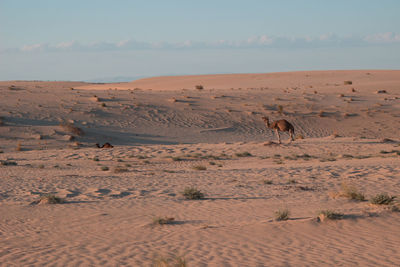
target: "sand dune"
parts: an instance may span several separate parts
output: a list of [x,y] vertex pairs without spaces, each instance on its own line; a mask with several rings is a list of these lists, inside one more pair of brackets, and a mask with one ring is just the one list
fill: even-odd
[[[400,71],[358,71],[328,71],[281,73],[158,77],[117,84],[91,84],[76,82],[49,82],[9,81],[0,83],[0,264],[15,266],[150,266],[159,258],[183,257],[189,266],[399,266],[400,216],[398,198],[390,205],[371,205],[368,200],[382,192],[394,197],[400,193]],[[297,139],[289,144],[287,133],[282,134],[283,144],[277,144],[274,132],[263,124],[260,116],[268,116],[272,119],[284,118],[293,123]],[[352,200],[342,196],[343,184],[356,189],[365,196],[365,201]],[[204,200],[187,200],[181,195],[186,187],[193,187],[204,193]],[[329,210],[344,214],[341,219],[318,222],[317,217],[320,210]],[[65,199],[63,204],[35,204],[38,199],[49,194]],[[287,208],[290,212],[288,221],[275,221],[275,211]],[[153,225],[154,217],[174,217],[173,224]],[[99,150],[94,143],[110,142],[115,148]]]

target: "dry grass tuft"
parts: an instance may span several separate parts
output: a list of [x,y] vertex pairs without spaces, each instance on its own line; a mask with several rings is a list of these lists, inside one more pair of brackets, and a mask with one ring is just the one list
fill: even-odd
[[175,221],[176,220],[172,217],[157,217],[153,218],[153,225],[160,225],[173,224]]
[[12,161],[4,160],[0,160],[0,165],[3,166],[16,166],[17,164],[16,162]]
[[115,173],[119,173],[128,172],[128,169],[120,166],[116,166],[115,168],[114,166],[113,172]]
[[246,151],[244,152],[234,154],[238,157],[251,157],[252,155],[252,154]]
[[176,256],[169,258],[161,256],[156,256],[153,261],[152,265],[150,266],[155,267],[186,267],[188,266],[186,260],[181,256]]
[[354,185],[351,185],[346,183],[342,183],[341,188],[342,186],[342,192],[338,194],[340,195],[338,196],[342,196],[352,200],[364,201],[365,199],[365,195],[358,190]]
[[351,85],[354,83],[351,81],[344,81],[344,85]]
[[73,123],[67,122],[61,122],[59,126],[64,130],[68,132],[72,133],[79,136],[83,136],[84,134],[83,130],[78,127],[73,125]]
[[378,205],[388,205],[392,203],[396,197],[397,196],[389,196],[389,195],[385,193],[380,193],[382,194],[378,194],[370,199],[370,203]]
[[285,209],[281,209],[275,212],[274,215],[276,221],[281,221],[288,220],[289,218],[290,212],[287,208]]
[[203,85],[197,85],[194,87],[198,90],[203,90],[204,89]]
[[65,202],[63,199],[52,194],[45,194],[47,195],[42,195],[39,200],[38,200],[32,203],[36,204],[61,204]]
[[323,221],[328,219],[329,220],[335,220],[342,219],[344,215],[345,214],[337,212],[330,210],[323,210],[318,213],[318,221],[324,222]]
[[182,193],[182,194],[186,199],[190,199],[192,200],[196,199],[200,199],[204,198],[204,194],[199,190],[193,187],[186,187]]
[[193,166],[194,171],[195,170],[202,171],[207,170],[207,168],[205,166],[201,165],[197,165]]

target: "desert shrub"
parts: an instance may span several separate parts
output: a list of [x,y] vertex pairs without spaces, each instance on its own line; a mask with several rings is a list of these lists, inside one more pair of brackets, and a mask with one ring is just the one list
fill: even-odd
[[183,196],[187,199],[202,199],[204,196],[204,194],[199,190],[193,187],[186,187],[182,193]]
[[109,169],[110,168],[106,166],[102,166],[101,169],[103,171],[108,171]]
[[363,193],[359,192],[359,191],[355,186],[347,184],[348,183],[342,183],[342,191],[341,195],[344,197],[354,200],[363,201],[365,200],[365,197]]
[[59,126],[64,130],[68,132],[72,133],[79,136],[83,136],[84,134],[83,130],[78,127],[75,126],[71,123],[67,122],[61,122]]
[[330,210],[321,210],[323,211],[319,211],[318,215],[318,219],[319,217],[320,221],[322,221],[326,219],[335,220],[342,219],[344,215],[345,214],[337,212]]
[[385,193],[380,193],[382,194],[378,194],[370,199],[370,201],[372,204],[383,205],[388,205],[392,203],[396,197],[394,196],[389,196],[389,195]]
[[344,81],[344,85],[351,85],[352,83],[352,81]]
[[187,267],[187,264],[185,258],[180,256],[168,257],[160,256],[156,256],[153,260],[152,267]]
[[177,156],[171,158],[173,159],[171,160],[176,161],[180,161],[183,159],[181,157]]
[[119,173],[128,172],[128,169],[120,166],[116,166],[113,170],[114,173]]
[[238,153],[234,154],[238,157],[248,157],[252,156],[252,154],[246,151],[246,152]]
[[16,162],[12,161],[4,160],[0,160],[0,165],[5,166],[16,166],[17,164]]
[[59,204],[64,203],[64,201],[63,199],[51,194],[45,194],[47,195],[42,195],[40,198],[39,203],[52,204]]
[[273,181],[271,180],[263,180],[263,183],[269,185],[273,184]]
[[353,156],[349,154],[344,154],[343,153],[342,158],[347,158],[348,159],[353,158]]
[[277,211],[274,214],[275,220],[280,221],[287,220],[289,219],[290,211],[287,209],[281,209]]
[[204,89],[203,85],[196,85],[195,88],[199,90],[200,90]]
[[208,169],[204,166],[202,165],[197,165],[193,166],[193,169],[195,170],[204,171],[202,170],[206,170]]
[[176,220],[172,217],[157,217],[153,218],[153,224],[156,225],[162,225],[171,224]]

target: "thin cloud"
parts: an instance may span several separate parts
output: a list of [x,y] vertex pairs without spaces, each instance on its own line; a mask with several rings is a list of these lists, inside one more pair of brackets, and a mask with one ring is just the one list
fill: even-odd
[[265,35],[253,36],[245,40],[236,41],[224,40],[220,40],[213,42],[201,42],[189,40],[175,43],[163,42],[148,42],[133,40],[126,40],[118,42],[99,42],[86,44],[75,41],[64,42],[56,44],[41,43],[26,45],[17,49],[8,49],[4,52],[51,52],[74,51],[83,51],[87,52],[94,51],[113,51],[136,50],[151,50],[174,49],[239,49],[262,48],[309,48],[332,47],[365,46],[388,44],[400,44],[400,34],[389,32],[365,36],[338,36],[334,34],[325,34],[315,37],[306,36],[302,37],[274,36]]

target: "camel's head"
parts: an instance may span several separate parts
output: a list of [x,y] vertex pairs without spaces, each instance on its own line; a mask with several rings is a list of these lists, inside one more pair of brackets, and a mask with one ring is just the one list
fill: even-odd
[[269,128],[269,118],[264,116],[265,117],[262,117],[263,120],[267,125]]

